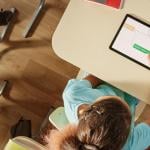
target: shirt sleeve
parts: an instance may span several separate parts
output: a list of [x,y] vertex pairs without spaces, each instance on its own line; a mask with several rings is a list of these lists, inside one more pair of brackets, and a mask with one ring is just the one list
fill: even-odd
[[96,99],[102,95],[103,95],[103,93],[96,89],[93,89],[91,83],[87,80],[83,80],[73,79],[69,81],[63,93],[63,98],[65,110],[66,115],[69,121],[69,122],[74,123],[78,121],[77,112],[78,107],[82,104],[89,104],[93,103]]
[[150,146],[150,126],[148,124],[144,123],[141,123],[139,124],[135,127],[132,135],[131,144],[131,150],[144,150]]
[[[107,91],[108,89],[110,93],[111,91],[110,95],[114,95],[118,96],[127,102],[128,106],[129,105],[132,116],[133,119],[134,117],[136,106],[139,102],[139,100],[135,97],[117,88],[113,86],[108,84],[103,84],[105,85],[101,85],[107,87]],[[114,91],[115,94],[113,94]]]

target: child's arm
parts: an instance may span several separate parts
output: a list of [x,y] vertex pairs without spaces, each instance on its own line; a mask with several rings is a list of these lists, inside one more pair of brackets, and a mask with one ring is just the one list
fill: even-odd
[[131,149],[136,150],[143,150],[147,149],[150,145],[150,126],[146,123],[142,122],[144,123],[140,123],[136,125],[133,131],[133,133],[131,137],[132,145],[131,144]]
[[89,81],[91,84],[93,88],[99,85],[104,83],[105,82],[100,79],[90,74],[91,75],[86,76],[84,79]]

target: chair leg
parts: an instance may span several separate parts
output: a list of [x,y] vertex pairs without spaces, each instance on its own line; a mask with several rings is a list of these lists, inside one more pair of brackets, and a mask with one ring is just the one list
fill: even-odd
[[7,24],[3,26],[3,28],[0,34],[0,42],[4,39],[7,33],[8,29],[10,26],[14,16],[15,16],[15,14],[16,8],[10,8],[9,10],[12,14],[12,16],[10,20]]
[[39,15],[41,11],[44,6],[45,2],[45,0],[40,0],[40,2],[32,17],[24,32],[23,35],[24,39],[25,38],[29,37],[29,34],[33,26]]
[[0,97],[2,95],[4,90],[8,83],[8,81],[6,80],[2,80],[4,81],[0,81]]

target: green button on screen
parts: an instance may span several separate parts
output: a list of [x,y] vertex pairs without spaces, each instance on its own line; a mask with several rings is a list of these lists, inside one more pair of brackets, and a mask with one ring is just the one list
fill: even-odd
[[135,43],[133,46],[134,49],[135,47],[135,49],[140,51],[141,52],[145,53],[146,54],[150,54],[150,50],[147,49]]

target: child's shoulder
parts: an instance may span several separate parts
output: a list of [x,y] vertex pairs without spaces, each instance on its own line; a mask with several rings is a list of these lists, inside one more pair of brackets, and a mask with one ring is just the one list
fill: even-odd
[[127,146],[129,148],[127,149],[134,150],[143,150],[149,147],[147,146],[150,146],[150,126],[148,124],[144,123],[139,123],[141,124],[136,125],[130,136],[130,138],[129,138],[127,143],[123,149],[124,150],[126,150]]

